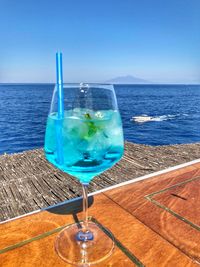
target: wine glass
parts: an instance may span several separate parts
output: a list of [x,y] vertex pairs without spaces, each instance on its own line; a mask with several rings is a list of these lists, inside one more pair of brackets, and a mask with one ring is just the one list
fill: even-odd
[[108,84],[88,84],[82,83],[78,84],[63,84],[62,100],[59,97],[59,85],[55,86],[47,122],[45,138],[45,154],[48,161],[61,170],[73,176],[81,182],[83,191],[83,210],[84,218],[82,222],[70,225],[60,232],[54,245],[59,256],[68,263],[80,266],[88,266],[96,264],[105,259],[112,254],[114,246],[112,235],[108,235],[93,222],[88,219],[88,199],[87,192],[90,181],[97,175],[112,167],[122,157],[124,148],[123,132],[120,115],[118,109],[117,102],[113,86]]

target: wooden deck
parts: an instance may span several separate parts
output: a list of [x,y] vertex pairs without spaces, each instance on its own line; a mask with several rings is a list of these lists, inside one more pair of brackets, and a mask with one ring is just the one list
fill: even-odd
[[[45,160],[42,148],[37,150],[29,151],[22,153],[10,155],[2,155],[0,158],[0,221],[15,217],[38,209],[47,207],[56,203],[82,195],[80,184],[77,180],[70,176],[61,172]],[[200,144],[189,145],[169,146],[155,147],[126,143],[124,158],[110,170],[95,178],[90,184],[89,192],[93,192],[140,176],[182,163],[195,159],[200,158]]]
[[[129,184],[105,191],[90,197],[90,203],[89,214],[101,225],[109,229],[113,234],[115,238],[116,248],[113,255],[99,266],[104,267],[127,267],[136,266],[159,267],[169,266],[178,267],[188,267],[199,266],[200,262],[200,248],[199,244],[200,236],[200,201],[199,197],[200,193],[200,162],[192,165],[149,178],[138,182],[133,181]],[[76,217],[81,219],[81,201],[75,201],[68,203],[29,215],[0,225],[1,236],[0,243],[0,265],[6,267],[17,267],[54,266],[59,267],[70,266],[61,260],[54,251],[54,244],[55,238],[59,231],[67,224],[73,223]]]

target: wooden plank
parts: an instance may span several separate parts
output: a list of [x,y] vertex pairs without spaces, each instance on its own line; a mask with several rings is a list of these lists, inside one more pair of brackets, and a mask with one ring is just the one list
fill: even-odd
[[[102,194],[95,197],[91,206],[90,207],[90,214],[94,216],[102,225],[110,230],[118,241],[137,259],[145,266],[196,266],[195,262],[192,262],[187,256],[142,223],[133,216],[118,205]],[[63,225],[65,223],[71,223],[77,215],[81,219],[80,206],[73,202],[73,205],[67,209],[63,206],[13,221],[9,223],[2,224],[0,229],[2,234],[1,241],[1,248],[5,249],[6,247],[39,235]],[[19,266],[23,258],[23,266],[33,266],[37,260],[38,267],[44,263],[45,255],[48,255],[50,262],[48,266],[59,264],[57,255],[53,251],[52,243],[53,245],[54,236],[51,236],[29,243],[18,248],[12,249],[0,255],[2,261],[5,267],[12,263],[12,267]],[[103,265],[101,266],[134,266],[133,263],[129,264],[129,260],[126,256],[122,261],[123,265],[117,265],[119,262],[116,258],[110,259],[115,261],[116,265],[111,264]],[[127,261],[127,265],[125,265],[125,260]]]
[[192,224],[196,225],[199,229],[200,231],[200,197],[199,199],[200,193],[200,177],[198,176],[197,178],[188,180],[183,183],[178,183],[178,184],[168,188],[161,192],[155,193],[155,194],[151,196],[150,200],[153,200],[154,202],[163,206],[163,208],[167,208],[171,210],[174,215],[179,215],[184,219],[185,219]]
[[[197,164],[196,165],[179,170],[178,170],[140,182],[105,192],[107,196],[129,212],[146,225],[165,239],[188,255],[190,257],[199,263],[200,263],[200,246],[199,248],[200,231],[196,229],[179,218],[175,217],[172,213],[156,204],[152,199],[156,201],[184,217],[184,216],[195,223],[199,223],[198,216],[199,212],[198,191],[196,182],[199,181],[199,169],[197,169]],[[173,187],[174,188],[171,192],[177,193],[186,198],[191,195],[192,200],[186,204],[186,200],[171,196],[169,196],[169,191],[165,189]],[[181,187],[180,192],[176,192],[174,187],[181,182],[186,185]],[[153,193],[164,190],[164,193],[156,194]],[[190,183],[185,183],[186,181],[194,179],[194,181]],[[192,205],[195,206],[192,210]]]
[[149,179],[143,180],[139,182],[123,186],[120,187],[112,190],[106,191],[105,194],[111,198],[113,200],[118,203],[119,203],[123,208],[125,204],[126,210],[127,208],[132,212],[144,203],[146,203],[146,199],[143,197],[145,196],[152,193],[161,188],[169,187],[170,186],[177,183],[177,181],[183,181],[191,177],[195,177],[198,176],[198,170],[194,165],[183,168],[173,171],[168,172],[164,174],[155,176]]
[[[0,255],[0,264],[5,267],[17,267],[21,266],[26,267],[45,266],[43,267],[51,266],[62,267],[71,266],[60,259],[56,254],[54,248],[54,243],[57,233],[41,240],[35,241],[28,245],[19,248],[11,252]],[[114,266],[122,267],[137,266],[127,257],[125,255],[119,248],[116,248],[113,255],[108,259],[100,264],[98,264],[99,267]]]

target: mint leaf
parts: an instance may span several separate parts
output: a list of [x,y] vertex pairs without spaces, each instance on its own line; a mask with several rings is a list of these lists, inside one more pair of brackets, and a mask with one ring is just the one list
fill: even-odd
[[86,119],[92,119],[89,113],[85,113],[84,115]]
[[89,121],[86,121],[86,123],[88,128],[88,132],[86,136],[83,137],[86,139],[87,139],[95,135],[97,132],[99,128],[97,127],[93,121],[91,121],[92,118],[90,114],[88,113],[86,113],[84,114],[85,118]]

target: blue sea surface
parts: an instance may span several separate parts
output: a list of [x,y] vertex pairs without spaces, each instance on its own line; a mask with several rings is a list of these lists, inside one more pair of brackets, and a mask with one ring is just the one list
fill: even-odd
[[[126,140],[136,143],[152,145],[161,145],[191,143],[200,142],[200,85],[115,85],[115,89],[122,118],[124,130],[124,135]],[[0,154],[19,152],[26,150],[43,147],[46,122],[51,100],[54,85],[50,84],[8,84],[10,85],[0,84]]]

